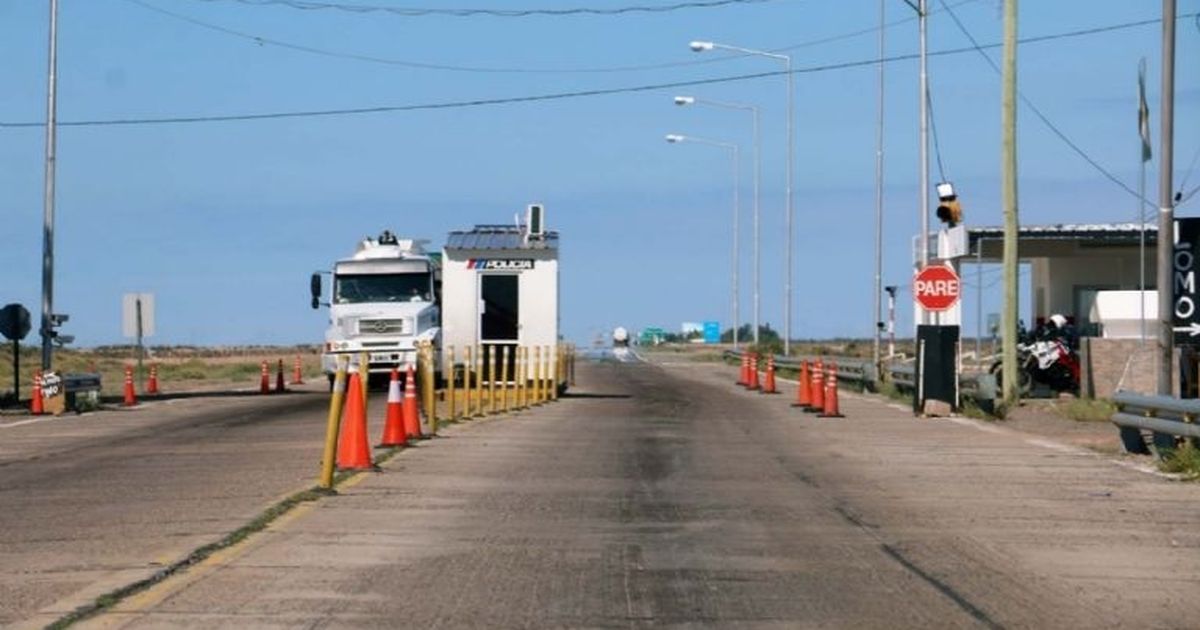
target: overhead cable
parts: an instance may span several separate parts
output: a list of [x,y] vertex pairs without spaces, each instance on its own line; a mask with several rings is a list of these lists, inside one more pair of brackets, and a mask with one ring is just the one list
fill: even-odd
[[[1018,89],[1017,94],[1021,100],[1049,130],[1104,177],[1131,195],[1147,204],[1151,203],[1136,191],[1118,178],[1094,159],[1073,141],[1062,131],[1022,92]],[[1001,70],[997,63],[984,51],[984,47],[979,45],[973,36],[952,10],[947,9],[950,16],[960,30],[968,39],[974,48],[997,74],[1001,74]],[[945,2],[941,0],[944,7]]]
[[360,4],[352,4],[307,0],[200,0],[206,2],[231,2],[254,6],[276,6],[304,10],[330,10],[357,13],[388,13],[405,17],[447,16],[452,17],[475,17],[480,16],[506,18],[586,16],[611,16],[638,13],[665,13],[683,10],[716,8],[738,5],[761,4],[783,0],[699,0],[660,5],[638,5],[608,8],[594,7],[578,7],[555,9],[505,9],[483,8],[423,8]]
[[[59,121],[58,126],[77,127],[204,123],[359,115],[410,111],[450,109],[559,100],[651,91],[752,80],[785,75],[784,69],[754,73],[671,82],[532,95],[413,104],[318,110],[218,115],[204,115]],[[1083,36],[1158,23],[1159,18],[1021,39],[1021,44],[1036,43]],[[793,74],[808,74],[862,67],[874,66],[881,62],[877,57],[865,60],[847,61],[793,69]],[[1000,47],[1000,43],[989,44],[930,52],[928,56],[947,56]],[[0,128],[42,128],[45,123],[41,121],[10,122],[0,122]],[[920,56],[916,52],[882,58],[884,63],[914,60]],[[1194,17],[1195,13],[1179,17]]]
[[[193,25],[250,41],[258,45],[268,45],[321,56],[413,69],[473,73],[535,74],[613,73],[647,71],[730,62],[750,56],[742,53],[729,55],[711,56],[685,61],[599,67],[544,68],[480,66],[459,65],[399,59],[338,51],[305,45],[237,30],[182,14],[139,0],[125,0],[132,4]],[[806,41],[775,49],[769,52],[781,52],[800,49],[852,38],[879,31],[880,26],[873,27]],[[916,20],[916,16],[889,22],[883,28],[889,28]],[[960,0],[949,6],[955,7],[981,1],[977,0]]]

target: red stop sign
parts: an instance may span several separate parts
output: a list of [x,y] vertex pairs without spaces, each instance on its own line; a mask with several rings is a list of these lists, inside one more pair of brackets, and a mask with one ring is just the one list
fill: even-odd
[[951,267],[938,264],[934,264],[926,267],[914,276],[913,287],[913,294],[916,301],[927,311],[944,311],[954,306],[960,297],[961,289],[960,279]]

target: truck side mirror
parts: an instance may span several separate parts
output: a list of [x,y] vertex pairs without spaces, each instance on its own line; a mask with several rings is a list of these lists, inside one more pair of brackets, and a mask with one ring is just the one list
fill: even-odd
[[313,309],[318,309],[320,305],[320,299],[322,290],[320,273],[313,273],[310,280],[311,300],[311,305]]

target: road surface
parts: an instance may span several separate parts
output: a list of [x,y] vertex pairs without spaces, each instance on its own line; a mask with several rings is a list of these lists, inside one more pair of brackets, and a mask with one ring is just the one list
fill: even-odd
[[[789,408],[790,388],[774,398],[735,389],[735,368],[652,357],[650,363],[609,361],[579,364],[579,388],[559,402],[511,417],[495,417],[447,427],[441,437],[400,453],[379,472],[356,477],[335,497],[304,505],[249,541],[117,605],[84,627],[481,627],[960,628],[1189,627],[1200,617],[1200,487],[1164,479],[1100,455],[972,420],[916,420],[902,407],[877,398],[843,395],[844,420],[822,420]],[[157,514],[164,518],[176,512],[170,500]]]

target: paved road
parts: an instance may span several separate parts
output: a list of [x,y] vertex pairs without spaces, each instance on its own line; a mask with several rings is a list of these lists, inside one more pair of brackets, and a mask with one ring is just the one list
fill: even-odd
[[7,419],[0,426],[0,627],[24,620],[39,626],[108,591],[143,578],[245,524],[269,504],[315,481],[318,468],[327,399],[316,387],[306,392],[271,396],[211,397],[146,404],[136,409],[38,420]]
[[448,427],[443,437],[407,451],[338,496],[305,506],[248,543],[118,606],[117,610],[85,625],[103,627],[648,627],[661,625],[774,628],[1015,628],[1188,627],[1200,614],[1200,487],[1166,481],[1095,455],[999,428],[966,421],[920,420],[876,398],[844,397],[845,420],[820,420],[790,410],[787,399],[736,391],[733,369],[703,363],[581,363],[577,395],[517,417],[491,419]]

